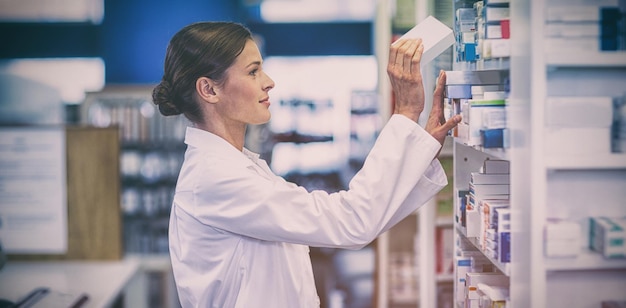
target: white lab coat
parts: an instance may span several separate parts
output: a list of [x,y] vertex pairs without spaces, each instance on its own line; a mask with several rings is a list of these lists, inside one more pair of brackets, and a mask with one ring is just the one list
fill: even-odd
[[239,151],[224,140],[208,132],[193,128],[187,128],[185,142],[188,146],[178,181],[170,218],[169,239],[170,252],[174,275],[182,307],[295,307],[302,308],[319,306],[309,254],[308,246],[352,248],[361,248],[425,203],[448,183],[440,163],[434,158],[441,145],[417,124],[402,115],[394,115],[385,126],[362,168],[350,182],[348,190],[330,194],[323,191],[309,192],[273,174],[265,162],[248,150]]

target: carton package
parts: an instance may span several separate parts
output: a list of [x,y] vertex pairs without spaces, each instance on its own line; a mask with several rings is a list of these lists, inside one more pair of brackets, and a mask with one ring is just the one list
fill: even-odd
[[626,258],[626,218],[594,217],[590,217],[590,225],[589,248],[600,253],[607,258]]
[[422,21],[399,38],[401,39],[412,38],[421,38],[424,46],[424,50],[422,55],[421,62],[422,66],[426,65],[448,48],[454,44],[455,40],[453,32],[450,28],[432,16],[429,16]]

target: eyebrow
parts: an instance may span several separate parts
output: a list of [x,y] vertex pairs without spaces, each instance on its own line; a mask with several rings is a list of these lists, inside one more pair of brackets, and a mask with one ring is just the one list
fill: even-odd
[[254,65],[261,65],[262,62],[260,61],[254,61],[252,62],[245,67],[247,68]]

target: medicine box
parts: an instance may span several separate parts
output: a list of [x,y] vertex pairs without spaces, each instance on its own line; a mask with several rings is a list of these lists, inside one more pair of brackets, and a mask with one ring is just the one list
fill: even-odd
[[[600,21],[600,7],[596,5],[552,5],[547,7],[546,14],[546,21],[551,22],[560,21],[575,22],[596,21]],[[615,6],[619,5],[617,3]]]
[[611,152],[611,131],[610,127],[599,128],[595,127],[546,127],[545,144],[546,154],[551,155],[573,156],[582,155],[607,154]]
[[494,128],[490,129],[480,129],[481,141],[482,145],[484,149],[491,148],[504,148],[506,143],[505,142],[505,129],[501,128]]
[[453,31],[447,26],[432,16],[429,16],[422,21],[403,35],[400,39],[413,38],[421,38],[424,46],[424,50],[420,62],[422,66],[426,65],[448,48],[453,45],[455,41]]
[[546,100],[546,126],[573,127],[610,127],[613,120],[613,97],[551,97]]
[[551,220],[546,223],[544,231],[544,240],[569,240],[581,238],[582,234],[581,224],[573,221],[555,220]]
[[476,287],[480,284],[484,284],[492,286],[505,287],[509,287],[509,278],[505,275],[501,273],[493,272],[478,273],[476,272],[467,272],[465,279],[465,289],[466,291],[465,296],[467,299],[468,295],[467,291],[470,286]]
[[545,52],[550,53],[563,53],[564,51],[569,52],[583,52],[596,51],[600,50],[600,41],[599,37],[549,37],[544,40]]
[[502,263],[510,263],[511,259],[511,242],[510,231],[505,231],[507,232],[499,232],[497,233],[498,237],[497,260]]
[[470,172],[470,183],[479,184],[510,184],[510,178],[509,174],[490,174],[475,172]]
[[590,226],[589,245],[590,249],[598,252],[608,258],[626,258],[626,218],[594,217],[590,217]]
[[504,86],[500,85],[488,85],[482,86],[478,85],[475,85],[471,86],[471,94],[473,99],[484,99],[484,96],[486,92],[498,92],[503,90]]
[[511,48],[510,39],[484,39],[482,43],[483,48],[482,50],[483,58],[486,59],[497,58],[510,57],[511,53]]
[[555,22],[546,24],[545,28],[545,37],[593,37],[598,38],[600,35],[600,23],[596,22]]
[[446,85],[462,85],[462,84],[475,86],[476,85],[498,85],[502,84],[506,73],[496,70],[477,71],[459,70],[455,70],[453,71],[446,71]]
[[476,15],[476,11],[472,8],[459,8],[456,12],[456,19],[457,27],[459,32],[467,32],[476,31],[475,23]]
[[581,250],[582,242],[582,228],[580,224],[574,221],[556,220],[548,220],[544,228],[544,252],[546,257],[574,257],[578,256]]
[[581,249],[581,243],[579,239],[565,240],[554,240],[544,240],[544,250],[545,256],[550,258],[563,257],[575,257],[579,255]]
[[510,11],[509,7],[491,6],[486,6],[488,7],[484,7],[484,12],[485,20],[488,22],[499,21],[509,19],[510,15]]

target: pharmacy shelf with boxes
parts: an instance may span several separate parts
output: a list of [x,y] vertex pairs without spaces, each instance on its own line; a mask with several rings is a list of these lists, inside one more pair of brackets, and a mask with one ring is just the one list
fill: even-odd
[[623,86],[626,82],[626,2],[613,0],[466,1],[456,0],[454,10],[456,44],[454,70],[447,73],[446,104],[448,115],[463,114],[463,120],[454,131],[454,221],[455,227],[454,294],[456,307],[612,307],[626,304],[626,211],[624,204],[626,194],[626,93]]

